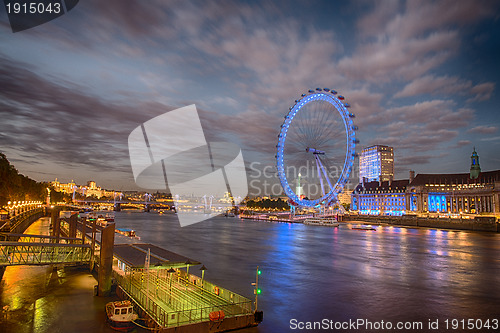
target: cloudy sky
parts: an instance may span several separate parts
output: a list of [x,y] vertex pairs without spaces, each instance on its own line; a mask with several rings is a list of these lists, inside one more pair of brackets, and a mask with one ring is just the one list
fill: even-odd
[[247,165],[274,165],[275,146],[283,117],[294,100],[309,89],[328,87],[339,91],[351,105],[359,129],[360,148],[375,144],[385,144],[395,147],[396,178],[407,178],[410,168],[419,173],[468,172],[473,145],[479,152],[482,170],[500,170],[500,81],[500,1],[231,1],[168,1],[82,0],[73,10],[53,21],[22,32],[12,33],[5,9],[0,15],[0,148],[21,172],[37,180],[74,180],[82,185],[92,178],[104,187],[122,190],[135,189],[127,146],[128,135],[141,123],[176,108],[196,103],[208,141],[230,141],[241,146]]

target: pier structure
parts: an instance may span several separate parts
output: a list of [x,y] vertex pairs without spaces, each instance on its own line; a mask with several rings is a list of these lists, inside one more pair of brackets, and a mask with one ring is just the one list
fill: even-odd
[[136,304],[143,316],[149,317],[149,325],[163,332],[199,331],[216,332],[258,325],[252,308],[252,301],[227,289],[204,280],[204,265],[201,270],[202,277],[189,273],[189,267],[202,264],[197,261],[158,247],[152,244],[116,244],[114,248],[113,274],[118,286],[117,293],[131,300]]
[[[114,244],[115,223],[109,223],[105,226],[98,225],[95,219],[79,219],[76,212],[60,213],[60,209],[55,208],[51,213],[51,235],[36,235],[7,232],[0,232],[0,269],[2,274],[6,266],[17,265],[87,265],[92,270],[97,272],[97,296],[107,296],[114,288],[120,297],[130,299],[148,327],[158,332],[220,332],[258,325],[262,320],[262,312],[253,311],[251,300],[222,287],[204,280],[205,266],[200,269],[201,277],[189,272],[190,267],[201,265],[200,262],[172,252],[152,244]],[[16,221],[17,225],[31,224],[34,216],[27,213],[24,220]],[[96,236],[98,232],[102,233],[100,239]]]

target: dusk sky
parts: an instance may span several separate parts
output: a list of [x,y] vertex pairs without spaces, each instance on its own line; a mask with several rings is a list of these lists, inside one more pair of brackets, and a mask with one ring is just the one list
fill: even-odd
[[192,104],[197,106],[208,141],[231,141],[241,146],[247,167],[253,162],[273,166],[278,132],[288,109],[301,94],[317,87],[333,88],[346,97],[359,127],[359,149],[374,144],[394,146],[396,179],[408,178],[410,168],[418,173],[468,173],[472,150],[475,145],[483,171],[500,169],[500,1],[168,1],[82,0],[70,12],[50,22],[22,32],[12,33],[4,6],[0,16],[0,149],[20,172],[39,181],[50,181],[57,177],[64,183],[73,179],[80,185],[94,179],[102,187],[120,190],[139,189],[134,183],[127,147],[128,136],[137,126],[168,111]]

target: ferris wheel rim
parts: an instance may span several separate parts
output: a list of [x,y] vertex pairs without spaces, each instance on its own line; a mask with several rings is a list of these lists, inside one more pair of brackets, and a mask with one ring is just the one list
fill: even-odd
[[[307,207],[314,207],[329,204],[343,189],[347,181],[352,170],[353,163],[356,156],[355,149],[356,143],[359,143],[355,136],[355,131],[357,128],[353,123],[354,114],[348,111],[349,104],[342,102],[345,98],[340,95],[338,97],[335,90],[317,88],[315,91],[311,90],[306,94],[302,94],[301,98],[295,101],[295,103],[289,110],[282,125],[278,139],[276,159],[278,174],[282,188],[291,201],[300,206]],[[285,174],[285,167],[283,159],[284,155],[284,148],[288,131],[293,120],[299,111],[307,104],[318,100],[327,101],[338,112],[343,121],[345,129],[346,149],[342,172],[331,190],[319,198],[311,200],[309,199],[300,199],[291,187]]]

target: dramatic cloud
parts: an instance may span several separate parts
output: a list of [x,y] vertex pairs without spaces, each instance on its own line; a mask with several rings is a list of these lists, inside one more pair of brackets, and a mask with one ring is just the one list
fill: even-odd
[[452,56],[452,52],[458,48],[458,36],[456,32],[450,31],[444,32],[437,32],[425,37],[419,37],[404,39],[397,37],[389,36],[378,42],[363,44],[352,57],[345,57],[339,61],[339,69],[346,77],[357,80],[364,80],[372,82],[386,82],[403,78],[407,80],[412,80],[444,63],[446,60]]
[[192,104],[197,104],[207,140],[235,142],[241,146],[246,160],[273,165],[277,135],[287,110],[301,94],[312,88],[333,88],[346,97],[354,115],[362,147],[374,144],[391,144],[404,168],[428,163],[439,169],[448,166],[436,157],[445,152],[457,160],[460,148],[473,142],[482,155],[493,153],[490,143],[496,140],[474,142],[474,135],[496,133],[500,119],[494,105],[498,105],[497,87],[498,25],[495,16],[500,6],[498,2],[452,1],[398,1],[333,3],[319,0],[312,3],[290,2],[184,1],[180,2],[111,0],[105,1],[84,1],[76,9],[56,20],[18,34],[12,34],[5,17],[0,22],[2,49],[0,53],[0,116],[0,148],[30,170],[37,169],[39,174],[65,175],[70,179],[84,164],[87,174],[92,170],[104,176],[106,170],[114,170],[119,177],[110,173],[109,182],[114,184],[131,175],[126,144],[129,132],[145,121],[170,110]]
[[414,80],[408,84],[393,97],[405,97],[426,94],[436,94],[440,93],[445,94],[463,94],[468,92],[473,84],[469,81],[464,81],[457,77],[448,77],[446,76],[436,77],[429,75],[424,76]]
[[460,140],[456,143],[455,147],[459,147],[458,148],[466,146],[470,146],[472,143],[471,141],[467,140]]
[[477,126],[468,130],[467,132],[471,133],[484,134],[491,134],[497,132],[498,128],[497,126]]
[[468,100],[468,102],[489,100],[494,90],[495,84],[496,83],[490,82],[486,82],[488,83],[483,83],[475,86],[471,89],[471,93],[476,95],[472,98]]

